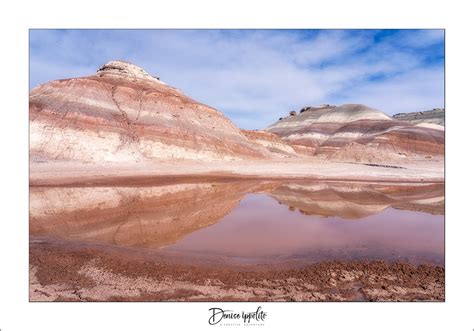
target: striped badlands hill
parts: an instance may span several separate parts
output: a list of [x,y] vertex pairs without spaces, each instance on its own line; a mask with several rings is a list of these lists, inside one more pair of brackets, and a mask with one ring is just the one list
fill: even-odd
[[444,153],[444,131],[436,128],[421,126],[406,122],[395,120],[382,112],[363,105],[348,104],[339,106],[306,107],[298,114],[291,115],[282,119],[270,126],[266,130],[279,136],[294,147],[298,152],[330,159],[374,162],[399,159],[430,158],[442,157]]
[[66,160],[97,163],[110,162],[138,162],[142,160],[165,159],[221,160],[256,159],[267,157],[270,153],[263,147],[248,140],[234,124],[220,112],[185,96],[180,90],[169,86],[133,64],[119,61],[112,61],[100,68],[94,76],[53,81],[34,88],[30,94],[30,155],[32,161]]

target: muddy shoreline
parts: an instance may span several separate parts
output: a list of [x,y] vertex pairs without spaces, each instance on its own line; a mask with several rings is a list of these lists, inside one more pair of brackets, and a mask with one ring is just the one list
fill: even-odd
[[408,163],[374,166],[360,163],[332,162],[323,160],[297,159],[296,160],[280,161],[275,160],[269,161],[202,162],[182,160],[173,162],[169,161],[134,164],[118,164],[112,163],[101,166],[86,163],[66,162],[30,163],[30,186],[56,186],[119,185],[124,182],[131,183],[135,185],[173,183],[182,181],[237,180],[299,180],[304,179],[332,181],[342,181],[402,183],[444,183],[444,162],[428,162],[420,161]]
[[118,186],[150,186],[185,183],[193,183],[226,182],[255,181],[255,180],[264,181],[292,181],[292,182],[313,180],[311,181],[338,182],[371,183],[404,184],[415,184],[419,183],[426,184],[435,184],[444,183],[444,179],[419,180],[399,179],[389,180],[391,179],[363,178],[327,178],[316,176],[293,177],[289,176],[280,176],[280,177],[260,175],[249,175],[245,176],[222,172],[221,174],[198,174],[186,176],[174,175],[136,176],[98,176],[92,175],[89,177],[86,176],[80,179],[69,177],[64,177],[44,180],[34,179],[30,181],[30,187],[85,187],[92,186],[96,187],[105,186],[109,187]]
[[93,246],[41,241],[30,241],[30,301],[246,301],[445,301],[445,284],[444,267],[424,264],[416,266],[405,262],[361,261],[327,261],[299,267],[287,265],[278,267],[261,265],[256,267],[235,267],[211,265],[187,265],[173,259],[163,260],[153,260],[135,257],[117,252],[104,250]]

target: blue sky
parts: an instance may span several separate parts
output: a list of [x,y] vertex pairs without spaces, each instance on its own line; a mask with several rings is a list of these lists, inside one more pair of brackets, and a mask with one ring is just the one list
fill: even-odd
[[401,112],[421,111],[444,106],[444,30],[30,30],[30,89],[49,80],[91,75],[102,65],[110,60],[127,60],[144,68],[147,72],[180,89],[187,95],[222,111],[241,128],[250,129],[264,128],[292,110],[298,110],[307,105],[355,103],[362,103],[390,114]]

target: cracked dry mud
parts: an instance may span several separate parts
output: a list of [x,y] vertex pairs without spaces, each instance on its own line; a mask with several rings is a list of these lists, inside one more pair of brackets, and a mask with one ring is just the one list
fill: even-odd
[[179,261],[154,259],[149,259],[138,256],[131,257],[127,252],[106,251],[88,247],[71,247],[56,243],[41,243],[30,243],[30,301],[37,301],[444,301],[444,267],[429,265],[416,266],[406,263],[389,263],[377,261],[331,262],[324,262],[302,267],[281,266],[271,267],[263,265],[250,267],[202,265],[183,265]]

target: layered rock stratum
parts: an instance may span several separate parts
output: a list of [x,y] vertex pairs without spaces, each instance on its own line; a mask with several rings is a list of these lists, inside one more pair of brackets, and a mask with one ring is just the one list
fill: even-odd
[[52,81],[34,88],[30,94],[30,156],[33,161],[63,160],[98,163],[109,162],[134,162],[157,159],[231,160],[265,157],[269,153],[264,148],[249,141],[234,124],[219,111],[189,98],[180,91],[151,76],[142,69],[130,63],[118,61],[112,61],[103,66],[93,76]]
[[269,126],[266,130],[277,135],[299,152],[328,159],[347,160],[369,162],[423,158],[429,159],[444,156],[444,131],[437,127],[428,127],[413,124],[409,122],[396,120],[378,110],[360,104],[348,104],[340,106],[326,105],[318,107],[304,107],[299,114],[286,117]]
[[284,141],[277,135],[272,133],[259,130],[242,130],[242,133],[251,141],[263,147],[273,154],[272,156],[285,158],[292,157],[297,157],[298,154],[293,147]]

